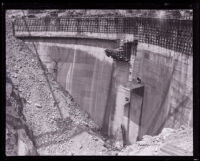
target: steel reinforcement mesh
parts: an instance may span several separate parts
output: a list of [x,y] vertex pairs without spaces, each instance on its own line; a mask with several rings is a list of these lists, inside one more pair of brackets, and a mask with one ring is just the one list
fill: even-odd
[[[192,48],[193,44],[192,39],[193,39],[192,24],[192,20],[185,20],[165,19],[133,17],[109,17],[99,18],[87,17],[65,18],[51,18],[45,17],[47,18],[30,18],[16,19],[14,22],[14,28],[15,32],[25,32],[28,30],[32,32],[41,32],[45,31],[54,32],[83,32],[106,33],[117,33],[132,34],[137,37],[140,42],[151,44],[159,46],[179,52],[189,55],[192,55]],[[26,22],[28,29],[24,23]]]

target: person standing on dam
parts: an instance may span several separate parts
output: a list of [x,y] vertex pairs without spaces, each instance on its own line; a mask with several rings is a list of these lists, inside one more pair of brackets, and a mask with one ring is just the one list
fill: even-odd
[[45,27],[45,31],[48,31],[48,27],[50,23],[50,16],[48,14],[44,19]]

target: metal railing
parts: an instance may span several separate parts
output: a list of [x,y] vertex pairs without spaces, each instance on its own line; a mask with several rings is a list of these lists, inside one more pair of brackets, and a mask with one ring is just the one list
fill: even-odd
[[[54,32],[82,32],[105,33],[117,33],[132,34],[141,42],[155,45],[159,46],[179,52],[189,55],[192,55],[193,38],[192,25],[192,20],[187,20],[165,19],[152,18],[130,17],[105,17],[101,18],[95,17],[84,17],[62,18],[51,18],[45,17],[47,18],[24,18],[29,27],[29,32],[41,32],[45,31]],[[27,30],[23,19],[16,19],[14,22],[14,28],[15,32],[26,32]]]

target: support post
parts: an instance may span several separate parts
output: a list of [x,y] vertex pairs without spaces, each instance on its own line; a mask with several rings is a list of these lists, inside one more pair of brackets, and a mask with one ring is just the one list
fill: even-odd
[[134,73],[134,65],[136,57],[137,49],[138,41],[136,40],[135,39],[131,47],[131,54],[130,61],[129,76],[129,80],[128,78],[129,82],[132,82],[134,78],[135,80],[136,78],[136,73]]
[[[127,122],[124,115],[125,108],[128,109],[129,109],[129,116],[130,114],[131,92],[136,89],[144,85],[138,83],[136,80],[136,73],[133,72],[135,57],[136,59],[137,46],[138,42],[139,41],[135,40],[131,43],[131,49],[125,49],[124,55],[125,54],[131,55],[130,56],[130,64],[128,81],[124,84],[122,84],[117,87],[115,112],[114,119],[113,132],[114,136],[118,143],[121,142],[121,146],[122,145],[128,144],[128,137],[129,129],[128,131],[126,130],[130,128],[128,127],[126,122]],[[122,138],[122,134],[123,132],[123,136]],[[130,119],[130,118],[131,117],[127,118]]]

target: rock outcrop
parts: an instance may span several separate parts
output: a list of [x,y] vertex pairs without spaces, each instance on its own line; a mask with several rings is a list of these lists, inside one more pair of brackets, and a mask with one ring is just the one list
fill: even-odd
[[7,156],[20,155],[37,155],[37,151],[35,146],[35,142],[34,142],[32,130],[27,126],[25,117],[23,114],[23,108],[25,101],[26,103],[25,99],[20,98],[19,94],[17,90],[13,85],[11,79],[8,77],[6,77],[6,154]]

